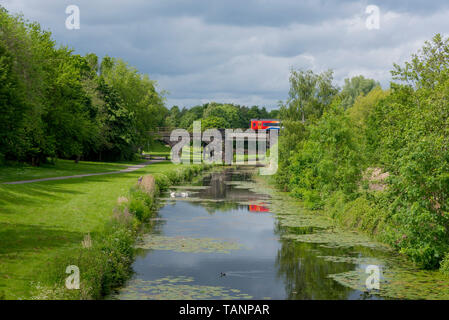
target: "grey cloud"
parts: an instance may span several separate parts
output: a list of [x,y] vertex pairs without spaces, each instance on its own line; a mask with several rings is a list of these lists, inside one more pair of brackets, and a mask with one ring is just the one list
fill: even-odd
[[[393,62],[401,63],[436,33],[448,30],[449,2],[438,0],[430,2],[401,0],[395,1],[279,0],[218,1],[214,0],[152,0],[108,1],[104,0],[76,1],[81,11],[81,29],[76,31],[65,30],[65,8],[72,0],[6,0],[4,6],[12,12],[23,12],[27,18],[38,21],[46,28],[51,29],[57,42],[72,47],[79,53],[96,52],[100,57],[106,55],[120,57],[158,81],[160,89],[169,90],[168,105],[190,106],[213,100],[253,105],[258,104],[268,107],[275,107],[278,100],[286,99],[288,91],[288,76],[290,68],[311,68],[316,71],[334,68],[337,83],[342,84],[344,78],[360,74],[380,80],[384,86],[388,86]],[[366,15],[364,11],[368,4],[379,5],[381,12],[381,30],[366,30],[365,23]]]

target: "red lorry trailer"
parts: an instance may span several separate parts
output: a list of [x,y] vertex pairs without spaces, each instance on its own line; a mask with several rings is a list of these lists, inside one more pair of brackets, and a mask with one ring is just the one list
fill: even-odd
[[256,130],[280,130],[280,120],[276,119],[251,119],[251,129]]

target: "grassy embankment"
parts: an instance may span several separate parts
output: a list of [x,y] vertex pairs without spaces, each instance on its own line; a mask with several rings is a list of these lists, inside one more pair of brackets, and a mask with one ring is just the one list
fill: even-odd
[[[14,185],[0,184],[0,294],[0,298],[15,299],[36,297],[41,298],[100,298],[127,278],[133,253],[132,246],[140,223],[149,216],[154,208],[153,198],[159,190],[172,183],[176,183],[197,173],[202,168],[191,166],[176,166],[169,162],[152,164],[134,172]],[[0,168],[1,181],[10,181],[94,172],[115,171],[124,164],[86,163],[73,164],[59,160],[55,167],[30,168]],[[81,272],[81,290],[64,290],[65,268],[71,264],[79,265]],[[150,174],[157,176],[153,192],[147,194],[135,187],[138,177]]]

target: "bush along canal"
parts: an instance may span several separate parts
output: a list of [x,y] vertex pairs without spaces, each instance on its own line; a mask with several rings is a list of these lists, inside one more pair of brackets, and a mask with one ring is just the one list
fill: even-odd
[[256,171],[248,168],[232,168],[221,171],[206,173],[189,185],[169,187],[167,191],[161,194],[161,208],[151,220],[152,228],[136,242],[137,256],[132,266],[134,273],[126,285],[110,298],[115,299],[449,299],[449,280],[436,272],[419,270],[403,257],[382,244],[373,241],[361,234],[340,229],[326,216],[309,212],[302,208],[299,202],[272,188],[262,179],[254,175]]

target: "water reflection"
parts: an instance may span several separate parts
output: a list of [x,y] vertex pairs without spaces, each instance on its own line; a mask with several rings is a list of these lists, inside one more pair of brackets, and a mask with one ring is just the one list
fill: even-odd
[[248,205],[248,210],[251,212],[269,212],[269,208],[265,206],[261,205]]

